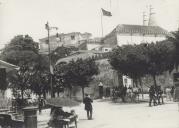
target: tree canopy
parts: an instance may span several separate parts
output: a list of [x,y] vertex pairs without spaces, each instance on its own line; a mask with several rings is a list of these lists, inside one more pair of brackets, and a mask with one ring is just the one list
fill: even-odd
[[2,59],[6,61],[19,66],[20,68],[17,72],[9,73],[7,74],[8,80],[10,83],[10,87],[21,92],[20,94],[22,99],[24,98],[24,95],[27,89],[32,89],[30,90],[37,94],[42,93],[41,88],[46,89],[47,83],[45,84],[43,83],[42,85],[42,82],[45,82],[43,78],[44,73],[47,75],[49,71],[48,63],[48,59],[47,56],[41,55],[39,53],[38,44],[35,42],[33,40],[30,36],[26,35],[25,36],[21,35],[17,35],[19,36],[15,36],[10,42],[3,50],[3,51],[1,55]]
[[154,82],[155,86],[156,84],[155,76],[158,75],[162,74],[165,71],[170,71],[172,70],[174,50],[175,48],[173,44],[173,43],[166,41],[160,41],[162,42],[151,43],[136,45],[125,45],[114,49],[109,59],[111,64],[113,68],[124,75],[126,75],[132,78],[134,81],[148,74],[149,75],[150,75],[154,78]]
[[38,44],[35,42],[33,40],[30,36],[26,35],[25,36],[21,35],[17,35],[19,36],[16,36],[11,40],[9,44],[6,45],[1,54],[1,58],[6,61],[13,64],[20,66],[24,64],[30,63],[35,61],[36,60],[38,56],[37,54],[39,49],[38,48]]
[[58,78],[63,80],[64,84],[67,88],[71,88],[73,86],[80,86],[82,89],[82,93],[84,98],[84,88],[87,87],[93,78],[93,76],[98,74],[98,67],[93,59],[88,59],[82,60],[84,59],[79,59],[75,61],[73,61],[73,60],[68,63],[64,63],[57,65],[56,69],[56,73],[55,73],[57,77]]
[[172,32],[170,36],[166,37],[168,38],[168,41],[173,42],[175,46],[173,60],[173,65],[178,71],[179,61],[179,29],[178,31]]
[[66,57],[70,55],[73,51],[77,51],[78,49],[75,47],[68,47],[63,46],[56,48],[53,52],[52,50],[51,57],[52,63],[55,64],[58,59]]

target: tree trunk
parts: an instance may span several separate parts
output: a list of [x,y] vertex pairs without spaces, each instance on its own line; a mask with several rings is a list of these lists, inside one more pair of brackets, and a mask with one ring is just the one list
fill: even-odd
[[135,78],[135,87],[138,87],[138,80],[139,79]]
[[24,98],[24,91],[25,90],[21,89],[21,95],[22,101]]
[[58,98],[59,97],[59,93],[60,93],[58,89],[57,94]]
[[119,86],[123,87],[123,75],[121,73],[117,72],[118,78],[118,82]]
[[152,75],[154,83],[155,88],[157,85],[156,79],[156,75]]
[[46,99],[46,91],[43,91],[43,98]]
[[51,91],[51,98],[55,98],[55,93],[53,88]]
[[71,100],[72,97],[72,87],[69,88],[69,94]]
[[138,85],[137,78],[133,78],[133,87],[138,87]]
[[84,87],[82,87],[82,97],[84,101]]
[[142,80],[140,76],[139,80],[140,86],[141,87],[142,99],[144,99],[143,89]]

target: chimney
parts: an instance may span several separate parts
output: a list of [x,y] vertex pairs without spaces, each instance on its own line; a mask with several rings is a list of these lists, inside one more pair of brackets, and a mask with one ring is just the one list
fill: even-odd
[[143,12],[143,26],[147,26],[148,25],[147,20],[146,12]]
[[153,9],[151,5],[150,4],[149,13],[149,19],[148,26],[157,26],[155,16],[155,12],[154,14]]

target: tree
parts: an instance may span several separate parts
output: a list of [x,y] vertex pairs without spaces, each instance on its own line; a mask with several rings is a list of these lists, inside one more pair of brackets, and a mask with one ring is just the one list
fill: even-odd
[[172,35],[167,37],[168,39],[168,41],[172,42],[175,46],[173,60],[173,67],[175,67],[175,68],[178,72],[179,58],[179,30],[171,33]]
[[92,80],[94,75],[97,75],[98,73],[98,67],[93,59],[88,59],[82,60],[84,59],[79,59],[75,61],[73,61],[73,60],[66,64],[60,65],[57,66],[57,74],[61,74],[59,76],[62,78],[67,88],[71,89],[72,86],[80,86],[82,89],[82,94],[84,99],[84,88],[87,87]]
[[142,48],[137,45],[125,45],[123,46],[118,48],[113,50],[113,51],[110,58],[110,63],[114,69],[121,73],[122,75],[126,75],[132,78],[137,86],[138,84],[138,79],[144,75],[145,73],[146,66],[147,62],[145,57],[142,53]]
[[8,75],[8,81],[10,84],[10,86],[9,87],[13,89],[13,95],[14,95],[17,100],[18,98],[19,103],[18,103],[20,107],[23,107],[25,104],[24,96],[26,95],[26,90],[29,89],[29,79],[30,75],[29,73],[29,69],[27,65],[22,65],[24,66],[21,66],[19,70]]
[[[3,50],[1,56],[2,59],[8,62],[19,66],[20,67],[19,71],[12,74],[8,74],[8,78],[10,83],[11,83],[11,87],[21,91],[21,93],[20,93],[22,100],[24,97],[25,91],[26,89],[30,89],[30,77],[31,69],[36,66],[39,61],[38,46],[39,45],[35,42],[33,40],[30,36],[26,35],[25,36],[21,35],[17,35],[19,36],[15,36],[10,42]],[[48,63],[42,63],[41,64],[45,65]]]
[[49,74],[48,61],[47,57],[42,55],[38,55],[38,59],[34,64],[33,68],[30,72],[29,80],[30,88],[32,91],[33,92],[39,96],[40,99],[42,94],[43,94],[44,98],[46,98],[46,91],[47,93],[50,88],[49,85]]
[[25,36],[21,35],[17,35],[19,36],[15,36],[10,42],[3,50],[1,56],[2,59],[8,62],[19,66],[28,64],[28,66],[32,62],[36,61],[37,57],[38,57],[37,52],[38,54],[38,44],[35,42],[33,40],[30,36],[26,35]]
[[154,81],[154,85],[157,86],[156,83],[156,76],[161,74],[165,71],[172,70],[173,59],[174,51],[174,45],[170,42],[166,41],[162,41],[160,42],[148,44],[132,45],[125,45],[116,49],[114,49],[112,53],[110,58],[110,62],[113,68],[119,72],[120,72],[125,75],[130,76],[135,82],[137,86],[137,79],[139,79],[139,83],[141,81],[140,78],[148,74],[152,76]]
[[170,71],[174,68],[172,68],[173,62],[174,49],[174,45],[170,42],[166,41],[160,41],[162,42],[158,42],[155,44],[153,43],[149,44],[146,46],[147,50],[146,49],[147,54],[146,58],[148,58],[148,63],[147,74],[151,75],[154,81],[154,85],[157,86],[156,80],[156,76],[161,74],[166,71]]
[[77,51],[79,49],[75,47],[68,47],[62,46],[57,48],[53,51],[52,51],[51,55],[51,59],[54,66],[55,64],[56,63],[58,59],[66,57],[70,55],[73,51]]

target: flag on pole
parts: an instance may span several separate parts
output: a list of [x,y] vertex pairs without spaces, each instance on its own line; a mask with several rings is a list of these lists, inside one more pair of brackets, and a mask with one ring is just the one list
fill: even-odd
[[103,10],[105,9],[101,8],[103,15],[104,16],[112,16],[111,12],[109,11]]

